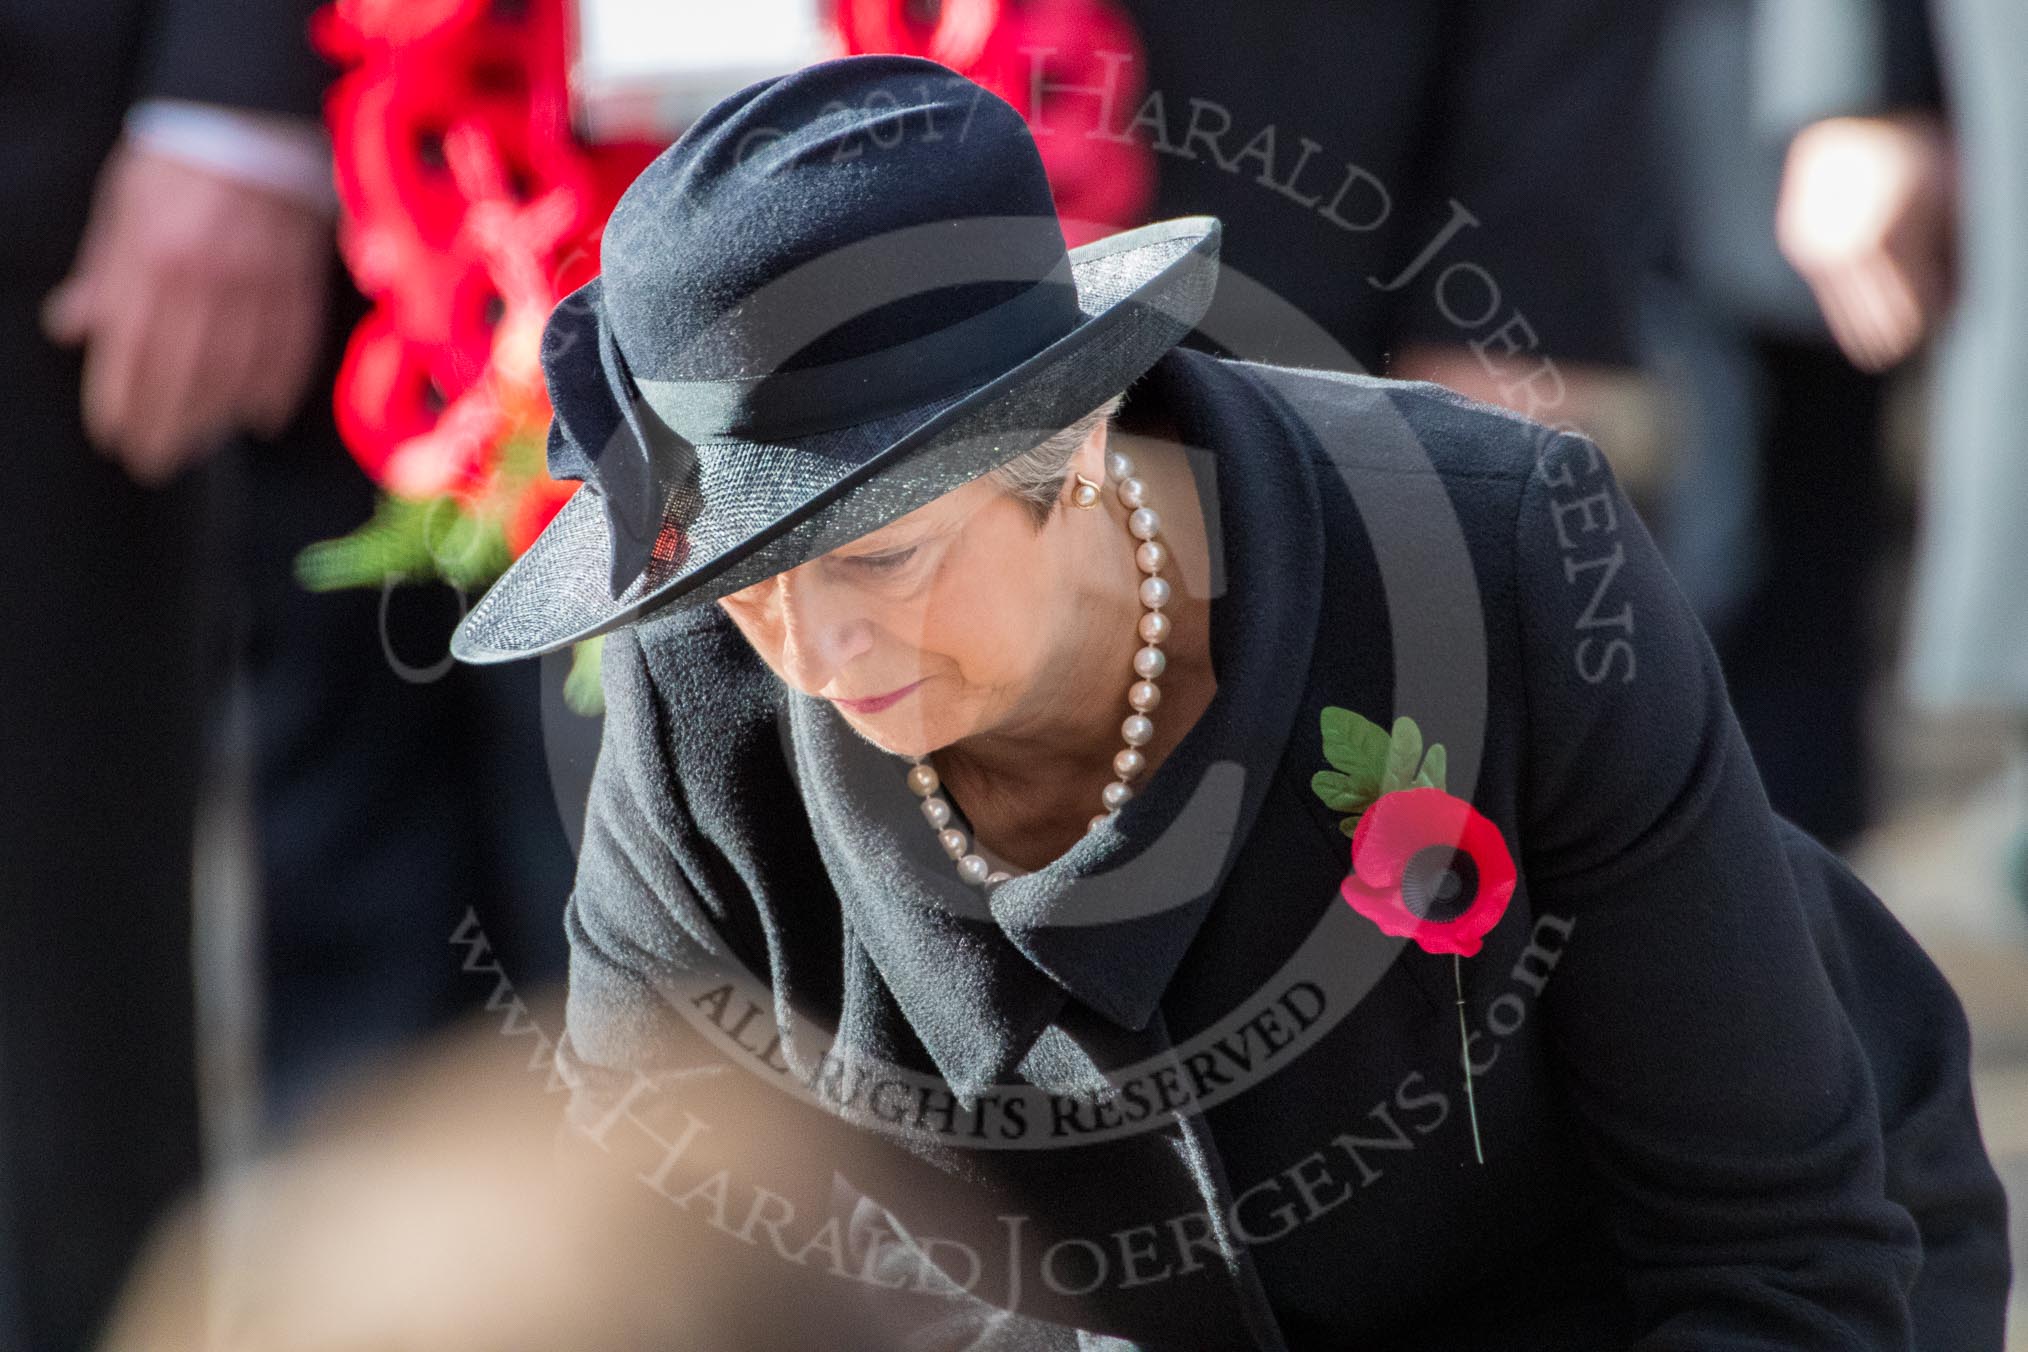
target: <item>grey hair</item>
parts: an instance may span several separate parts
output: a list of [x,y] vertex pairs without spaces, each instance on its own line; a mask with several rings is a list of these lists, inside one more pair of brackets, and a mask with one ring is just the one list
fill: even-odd
[[990,472],[992,479],[1006,492],[1027,507],[1038,531],[1048,521],[1067,477],[1071,458],[1096,426],[1116,417],[1125,396],[1117,393],[1100,406],[1046,440]]

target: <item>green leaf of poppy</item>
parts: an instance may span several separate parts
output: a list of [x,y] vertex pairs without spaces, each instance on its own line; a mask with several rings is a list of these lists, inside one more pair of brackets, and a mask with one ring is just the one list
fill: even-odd
[[1340,772],[1327,770],[1313,774],[1312,789],[1332,811],[1356,813],[1370,804],[1374,795],[1369,792],[1362,792],[1351,777]]
[[1357,827],[1358,815],[1342,818],[1339,824],[1342,832],[1348,837],[1353,836]]
[[1376,724],[1353,711],[1335,706],[1325,706],[1321,716],[1324,755],[1334,768],[1348,777],[1354,790],[1370,799],[1379,794],[1390,740],[1387,732]]
[[1418,727],[1412,719],[1404,715],[1395,718],[1380,788],[1382,794],[1411,786],[1423,755],[1423,741]]

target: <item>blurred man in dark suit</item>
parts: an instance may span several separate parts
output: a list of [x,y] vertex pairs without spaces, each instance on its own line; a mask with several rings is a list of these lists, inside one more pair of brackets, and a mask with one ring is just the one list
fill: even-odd
[[193,810],[199,776],[205,678],[226,636],[203,604],[216,508],[203,458],[236,431],[283,439],[313,408],[313,368],[332,343],[327,297],[336,277],[327,153],[315,115],[329,74],[306,40],[306,0],[0,0],[0,342],[0,381],[10,422],[8,519],[0,543],[5,656],[0,659],[0,1189],[0,1349],[63,1352],[85,1346],[148,1221],[200,1168],[190,943]]
[[[388,1050],[487,998],[491,982],[462,970],[478,942],[526,981],[562,972],[561,905],[573,863],[544,765],[535,670],[418,680],[458,616],[449,594],[306,593],[291,574],[297,550],[366,521],[375,492],[340,443],[328,397],[347,335],[366,309],[333,248],[334,195],[320,102],[336,73],[310,47],[311,0],[90,0],[79,6],[0,0],[0,166],[10,172],[0,219],[10,251],[0,270],[0,342],[22,467],[5,545],[7,646],[0,670],[0,1098],[0,1352],[82,1347],[147,1222],[198,1170],[201,1152],[193,1028],[191,846],[208,696],[237,658],[252,705],[264,1125],[279,1128],[366,1053]],[[470,913],[483,921],[460,946],[451,940]]]
[[[1656,362],[1677,393],[1676,466],[1664,517],[1664,549],[1720,653],[1736,710],[1775,808],[1836,849],[1850,849],[1875,817],[1872,685],[1886,658],[1871,613],[1884,559],[1910,526],[1891,490],[1885,431],[1888,373],[1934,329],[1946,293],[1947,175],[1933,113],[1945,100],[1922,0],[1824,4],[1811,0],[1674,0],[1655,92],[1670,232],[1649,289]],[[1791,154],[1803,171],[1782,188]]]

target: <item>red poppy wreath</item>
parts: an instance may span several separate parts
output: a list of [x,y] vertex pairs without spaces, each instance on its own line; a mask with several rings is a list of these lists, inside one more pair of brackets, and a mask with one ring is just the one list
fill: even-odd
[[1465,1019],[1461,958],[1478,954],[1484,937],[1502,918],[1516,887],[1517,871],[1500,829],[1467,801],[1444,791],[1447,757],[1441,743],[1426,746],[1414,720],[1397,716],[1390,731],[1350,710],[1327,705],[1320,716],[1324,754],[1332,768],[1313,775],[1312,790],[1334,811],[1348,813],[1339,825],[1351,838],[1351,869],[1339,887],[1343,900],[1389,935],[1409,939],[1431,955],[1451,955],[1459,1016],[1460,1048],[1476,1154],[1483,1165]]

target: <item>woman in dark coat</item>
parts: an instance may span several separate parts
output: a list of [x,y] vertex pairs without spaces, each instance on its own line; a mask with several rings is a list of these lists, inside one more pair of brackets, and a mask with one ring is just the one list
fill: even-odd
[[[698,1234],[700,1261],[750,1263],[752,1296],[713,1345],[1031,1348],[1997,1348],[2008,1273],[2002,1198],[1971,1113],[1964,1016],[1934,969],[1856,877],[1768,806],[1710,647],[1595,444],[1425,385],[1227,360],[1177,346],[1210,297],[1217,223],[1188,217],[1063,252],[1032,141],[1010,108],[930,62],[869,56],[819,65],[732,95],[641,175],[607,227],[601,280],[559,307],[547,335],[552,471],[586,486],[459,629],[462,658],[505,661],[603,634],[607,717],[567,921],[573,964],[559,1071],[572,1090],[569,1139],[636,1170]],[[886,1330],[870,1342],[815,1317],[846,1302]]]

